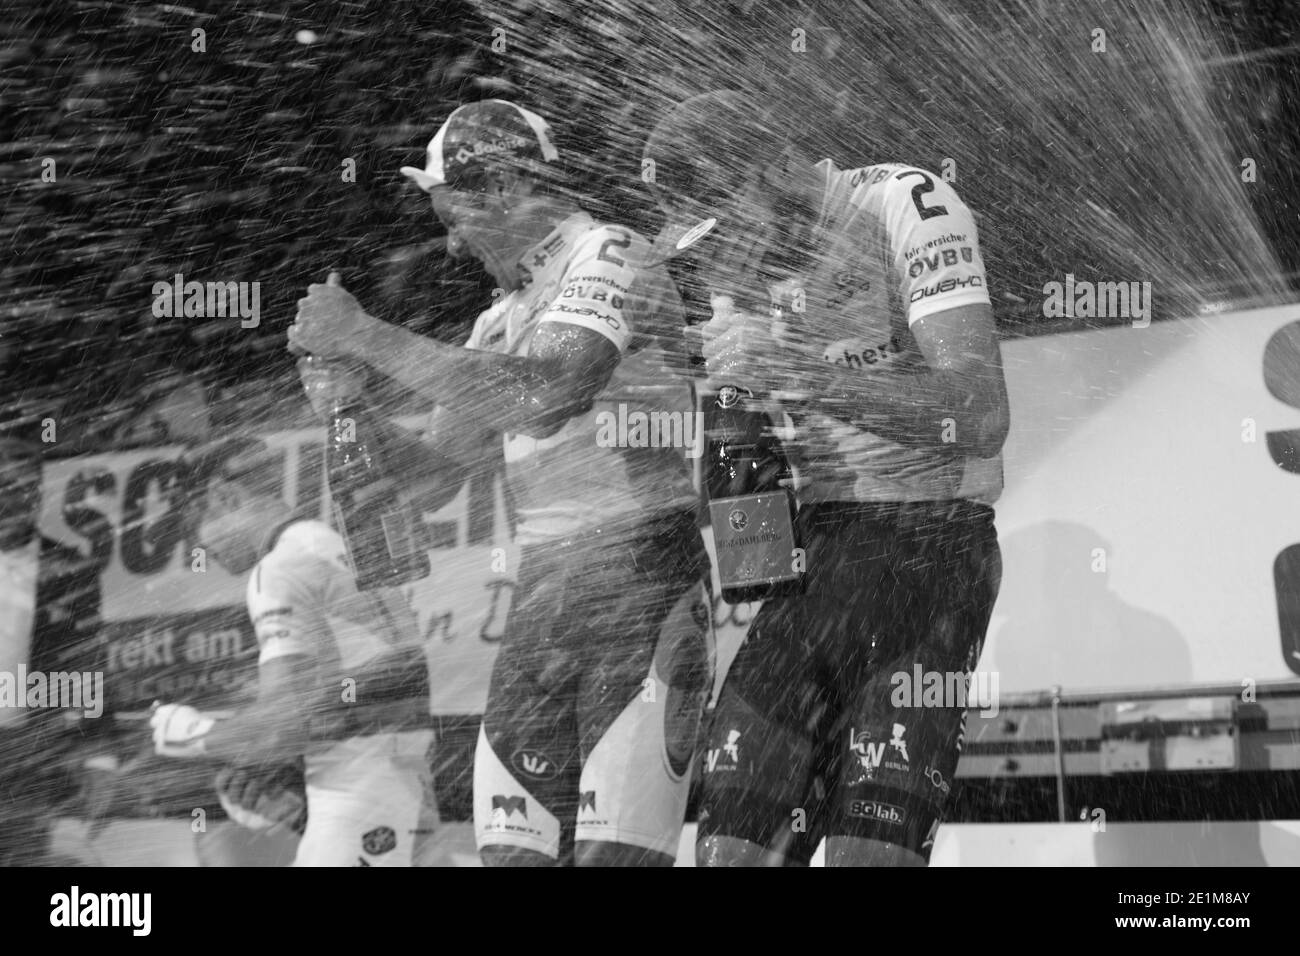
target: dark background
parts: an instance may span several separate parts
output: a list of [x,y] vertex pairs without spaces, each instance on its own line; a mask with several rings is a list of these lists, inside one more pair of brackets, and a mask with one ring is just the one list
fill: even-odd
[[[1041,318],[1042,284],[1052,278],[1152,279],[1166,291],[1156,318],[1187,314],[1207,299],[1279,293],[1300,271],[1296,189],[1300,182],[1300,6],[1283,0],[1129,4],[983,0],[966,4],[724,2],[700,8],[674,2],[494,2],[481,13],[467,2],[162,4],[9,0],[0,12],[4,199],[0,222],[0,401],[42,413],[55,409],[62,427],[57,454],[112,447],[123,422],[183,378],[203,383],[218,423],[253,426],[290,402],[302,405],[283,335],[305,286],[336,266],[371,312],[448,340],[461,339],[491,290],[477,267],[447,262],[427,199],[396,170],[403,164],[422,165],[424,144],[448,111],[464,100],[500,95],[534,106],[554,122],[561,145],[581,147],[592,207],[647,231],[656,225],[639,177],[639,147],[651,123],[672,102],[715,85],[744,88],[785,108],[788,136],[848,166],[898,159],[934,170],[955,157],[958,193],[977,211],[999,322],[1008,336],[1066,328]],[[261,281],[261,326],[247,331],[234,319],[154,319],[150,286],[179,272],[195,280]],[[1200,64],[1203,92],[1168,72],[1171,48]],[[1242,185],[1236,166],[1244,155],[1257,160],[1259,182]],[[1087,39],[1096,23],[1107,30],[1110,53],[1095,55]],[[793,26],[806,29],[806,54],[790,52]],[[42,158],[57,162],[57,183],[41,182]],[[190,50],[195,27],[205,30],[206,53]],[[346,157],[356,159],[356,183],[340,178]],[[493,52],[493,27],[504,29],[505,51]],[[305,28],[318,34],[309,45],[294,39]]]

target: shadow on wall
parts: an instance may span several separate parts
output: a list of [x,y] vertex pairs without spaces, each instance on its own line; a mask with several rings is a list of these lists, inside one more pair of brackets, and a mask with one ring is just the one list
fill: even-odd
[[1161,685],[1191,681],[1191,656],[1185,639],[1169,621],[1154,613],[1128,603],[1110,590],[1108,567],[1120,556],[1097,532],[1076,523],[1049,521],[1017,530],[1000,541],[1005,563],[1002,587],[995,615],[1007,615],[993,633],[994,662],[1005,683],[1020,689],[1044,689],[1059,683],[1065,691],[1131,685],[1133,673],[1158,673]]

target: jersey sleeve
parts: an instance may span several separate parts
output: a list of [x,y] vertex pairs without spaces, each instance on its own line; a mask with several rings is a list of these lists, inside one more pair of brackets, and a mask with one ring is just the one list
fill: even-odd
[[485,336],[486,320],[488,316],[488,312],[484,312],[478,316],[468,337],[462,347],[477,350],[482,349],[482,342]]
[[616,227],[600,227],[589,232],[579,239],[560,283],[558,292],[540,319],[539,323],[556,322],[584,327],[609,339],[621,353],[626,351],[634,335],[631,321],[633,290],[638,274],[632,262],[643,252],[644,240],[629,230]]
[[889,240],[889,252],[896,272],[909,326],[922,318],[958,306],[990,303],[984,264],[980,252],[974,215],[955,190],[938,176],[920,169],[904,168],[891,175],[883,199],[883,216]]
[[496,298],[491,306],[479,314],[464,345],[465,348],[477,350],[491,350],[505,335],[505,314],[507,298]]
[[320,577],[319,569],[307,567],[296,568],[269,556],[261,560],[251,574],[247,591],[248,610],[259,647],[259,664],[288,655],[303,655],[314,659],[321,655],[318,642],[326,632],[325,623],[320,616],[320,600],[314,596],[309,582],[313,575]]

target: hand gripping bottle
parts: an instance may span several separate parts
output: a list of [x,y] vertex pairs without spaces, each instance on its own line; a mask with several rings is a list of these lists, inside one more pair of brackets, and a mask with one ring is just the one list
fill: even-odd
[[727,385],[702,393],[707,456],[704,463],[703,485],[707,495],[724,601],[730,604],[764,600],[805,593],[804,559],[794,528],[795,506],[790,465],[771,416],[781,412],[742,386]]
[[325,417],[327,428],[325,459],[335,526],[344,538],[359,590],[400,585],[426,577],[431,569],[425,545],[422,523],[406,490],[419,481],[420,446],[417,438],[370,410],[362,398],[362,369],[347,360],[309,356],[302,358],[304,383],[314,408]]

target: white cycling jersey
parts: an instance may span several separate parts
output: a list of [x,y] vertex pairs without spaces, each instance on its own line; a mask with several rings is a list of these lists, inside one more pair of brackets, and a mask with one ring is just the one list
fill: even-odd
[[[304,668],[304,680],[316,680],[319,699],[339,702],[339,717],[346,715],[348,707],[363,707],[376,686],[367,676],[372,666],[418,645],[415,617],[399,591],[387,589],[359,592],[346,560],[343,538],[322,521],[294,521],[285,526],[250,575],[246,599],[260,649],[259,663],[288,656],[302,657],[313,666]],[[402,730],[313,739],[306,755],[308,821],[294,865],[304,866],[410,866],[420,838],[436,819],[429,795],[426,753],[433,734],[427,730]],[[412,703],[427,713],[427,701]]]
[[599,224],[584,212],[569,217],[519,260],[526,270],[524,286],[505,296],[479,316],[465,347],[527,356],[534,333],[543,322],[579,325],[608,338],[621,352],[621,361],[591,409],[568,420],[555,435],[539,439],[511,433],[504,437],[506,476],[516,508],[518,542],[524,545],[556,540],[604,526],[629,523],[657,513],[692,507],[696,501],[684,446],[704,439],[695,433],[694,403],[682,335],[684,320],[677,292],[663,266],[647,267],[650,245],[632,230]]
[[[911,331],[914,324],[948,308],[991,302],[973,214],[947,182],[924,170],[892,163],[842,171],[827,159],[816,165],[826,178],[814,240],[818,266],[809,274],[771,288],[774,301],[781,302],[797,287],[804,301],[784,318],[797,335],[798,361],[828,361],[865,378],[884,370],[907,372],[928,367]],[[956,457],[936,450],[900,444],[838,418],[812,395],[789,409],[796,426],[795,451],[805,485],[800,494],[808,501],[854,500],[868,502],[945,500],[961,497],[992,504],[1002,491],[1001,458]]]

